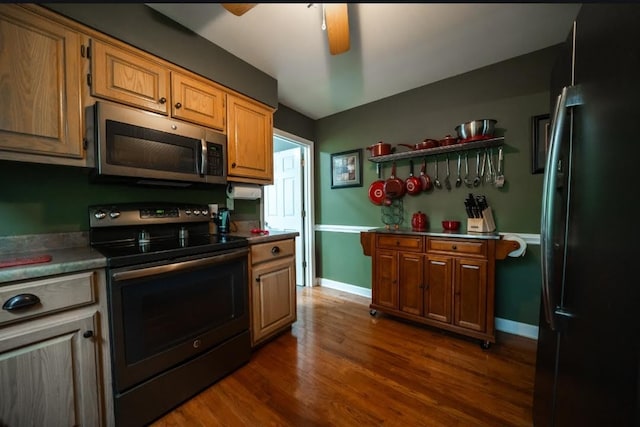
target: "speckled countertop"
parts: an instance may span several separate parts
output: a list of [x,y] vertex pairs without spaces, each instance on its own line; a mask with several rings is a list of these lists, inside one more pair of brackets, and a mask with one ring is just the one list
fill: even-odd
[[51,255],[51,261],[42,263],[0,268],[0,286],[7,285],[15,281],[36,278],[99,268],[105,268],[106,260],[104,256],[89,246],[86,233],[56,233],[43,235],[31,235],[0,238],[0,259],[4,260],[36,257],[40,255]]
[[481,233],[477,232],[468,232],[462,229],[454,231],[440,230],[436,230],[414,231],[408,228],[401,228],[397,230],[382,228],[368,230],[371,232],[394,234],[415,235],[419,235],[437,237],[445,237],[473,239],[497,240],[502,239],[498,232]]

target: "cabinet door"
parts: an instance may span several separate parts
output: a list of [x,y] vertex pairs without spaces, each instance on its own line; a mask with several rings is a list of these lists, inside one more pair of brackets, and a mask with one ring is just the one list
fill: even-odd
[[38,329],[30,329],[28,325],[3,331],[0,336],[0,424],[16,427],[23,426],[101,426],[99,411],[95,338],[82,336],[88,331],[94,331],[95,314],[89,314],[84,317],[69,317],[68,321],[58,323]]
[[372,292],[372,299],[374,304],[394,309],[398,309],[398,276],[397,251],[378,250],[374,258],[375,268],[374,280]]
[[92,44],[92,76],[91,95],[103,98],[167,115],[169,111],[168,106],[170,74],[167,68],[132,51],[127,50],[93,39]]
[[215,85],[198,80],[177,72],[172,72],[171,76],[172,86],[172,94],[171,109],[173,117],[223,131],[225,127],[225,93]]
[[456,259],[455,265],[454,296],[454,324],[458,326],[478,331],[486,331],[487,297],[487,261],[474,259]]
[[81,119],[80,34],[27,11],[15,5],[1,4],[0,12],[0,148],[17,152],[49,155],[79,159],[83,157]]
[[258,265],[253,268],[253,280],[252,299],[253,309],[252,334],[254,343],[263,339],[296,321],[295,264],[294,257],[290,257]]
[[426,262],[426,286],[424,294],[424,313],[425,317],[435,320],[447,323],[452,323],[452,258],[435,255],[428,255]]
[[271,110],[265,107],[231,95],[227,95],[228,171],[229,180],[236,178],[241,181],[266,183],[273,184],[273,135],[272,114]]
[[423,306],[424,273],[423,270],[423,256],[420,254],[405,252],[399,252],[399,310],[418,316],[422,316]]

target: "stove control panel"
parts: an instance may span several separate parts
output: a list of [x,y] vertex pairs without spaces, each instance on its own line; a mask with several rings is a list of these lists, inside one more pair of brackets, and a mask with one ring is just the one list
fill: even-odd
[[188,223],[193,222],[204,222],[209,220],[207,205],[179,205],[157,204],[122,204],[124,205],[100,206],[89,206],[89,213],[90,227],[104,227],[125,226],[149,224]]

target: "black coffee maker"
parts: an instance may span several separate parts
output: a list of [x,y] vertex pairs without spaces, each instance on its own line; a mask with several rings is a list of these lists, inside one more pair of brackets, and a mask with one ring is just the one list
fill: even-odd
[[228,208],[219,208],[218,212],[214,218],[214,222],[217,226],[218,234],[226,234],[230,232],[230,213]]

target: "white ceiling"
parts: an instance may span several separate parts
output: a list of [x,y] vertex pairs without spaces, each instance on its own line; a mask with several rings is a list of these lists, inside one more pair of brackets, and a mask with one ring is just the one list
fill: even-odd
[[320,4],[298,3],[262,3],[240,17],[231,14],[216,3],[154,3],[149,6],[273,77],[278,80],[278,96],[281,103],[313,119],[317,119],[405,91],[565,41],[580,4],[520,3],[464,4],[408,3],[404,4],[352,3],[348,5],[351,42],[351,50],[335,57],[329,54],[326,33],[321,30],[322,8]]

